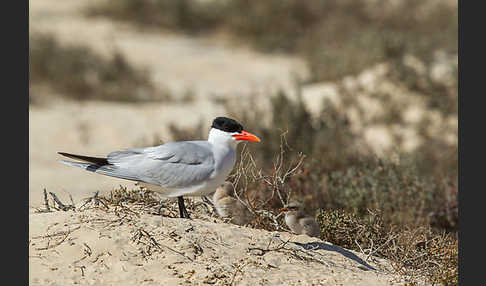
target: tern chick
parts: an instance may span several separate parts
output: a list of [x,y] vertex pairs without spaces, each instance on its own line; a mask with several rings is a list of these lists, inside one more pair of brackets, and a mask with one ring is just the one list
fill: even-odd
[[234,197],[234,185],[230,182],[226,182],[218,187],[215,192],[213,196],[213,201],[217,212],[220,217],[227,218],[231,218],[230,222],[239,225],[245,225],[251,222],[249,210],[241,203],[238,199]]
[[305,214],[304,210],[301,204],[296,202],[292,202],[279,209],[285,213],[285,221],[287,225],[291,231],[297,234],[305,234],[312,237],[320,237],[320,227],[312,216]]

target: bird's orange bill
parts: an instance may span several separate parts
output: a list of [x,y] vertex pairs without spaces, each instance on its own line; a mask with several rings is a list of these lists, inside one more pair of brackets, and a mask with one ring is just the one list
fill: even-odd
[[260,142],[261,140],[255,135],[251,133],[244,130],[239,133],[232,136],[237,140],[243,140],[247,141]]
[[288,211],[288,209],[286,208],[280,208],[280,211],[285,212],[283,211]]

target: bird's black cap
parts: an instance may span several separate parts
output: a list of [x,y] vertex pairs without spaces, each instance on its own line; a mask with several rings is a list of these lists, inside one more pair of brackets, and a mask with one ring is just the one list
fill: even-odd
[[218,117],[214,119],[211,127],[214,128],[227,132],[240,132],[243,130],[243,126],[239,123],[233,119],[232,119],[225,117]]

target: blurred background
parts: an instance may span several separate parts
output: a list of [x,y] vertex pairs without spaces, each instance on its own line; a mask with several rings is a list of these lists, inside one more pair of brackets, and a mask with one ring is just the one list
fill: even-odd
[[65,201],[71,194],[75,202],[98,191],[105,193],[121,185],[133,187],[132,183],[86,172],[60,164],[58,151],[102,157],[115,150],[154,145],[173,140],[205,139],[213,117],[228,116],[238,120],[250,131],[263,139],[261,144],[248,145],[258,167],[270,173],[275,172],[275,157],[285,148],[285,163],[290,165],[304,153],[305,158],[297,173],[281,188],[292,188],[292,194],[303,200],[310,208],[346,209],[362,215],[372,206],[384,210],[392,222],[412,224],[429,224],[438,229],[457,232],[458,152],[458,28],[457,1],[441,0],[401,0],[389,1],[367,0],[274,0],[261,1],[225,0],[29,0],[29,189],[30,207],[43,204],[43,189],[54,192]]

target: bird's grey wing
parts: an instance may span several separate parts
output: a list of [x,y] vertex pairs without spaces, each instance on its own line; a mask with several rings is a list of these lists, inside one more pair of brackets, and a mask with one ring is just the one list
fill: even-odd
[[170,142],[159,146],[126,150],[113,152],[108,155],[107,159],[112,167],[112,175],[123,178],[140,181],[151,184],[165,187],[174,188],[188,187],[197,184],[211,176],[214,169],[214,158],[210,147],[211,145],[206,141],[188,141],[184,142]]

